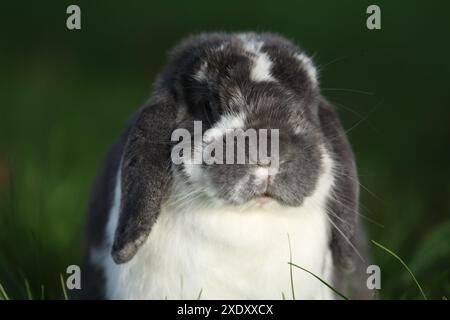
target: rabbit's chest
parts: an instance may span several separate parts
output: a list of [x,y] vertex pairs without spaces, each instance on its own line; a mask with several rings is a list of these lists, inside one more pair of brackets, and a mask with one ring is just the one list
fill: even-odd
[[312,272],[327,281],[331,281],[332,269],[331,253],[328,246],[329,238],[329,229],[325,210],[306,211],[295,208],[280,210],[257,209],[240,212],[229,210],[212,210],[189,208],[175,212],[163,207],[160,217],[153,228],[147,241],[132,261],[123,265],[110,265],[110,274],[107,287],[111,298],[156,299],[195,299],[199,297],[206,299],[279,299],[292,297],[292,281],[296,298],[305,299],[331,298],[329,290],[319,281],[305,272],[295,267],[290,268],[289,261]]

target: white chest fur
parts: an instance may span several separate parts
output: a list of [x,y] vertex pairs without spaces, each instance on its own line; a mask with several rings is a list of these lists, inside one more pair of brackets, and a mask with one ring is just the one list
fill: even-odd
[[[329,239],[329,227],[325,206],[325,196],[332,185],[321,176],[316,192],[305,200],[301,208],[283,207],[275,203],[240,211],[228,208],[214,209],[201,208],[192,203],[176,210],[164,207],[146,242],[130,262],[117,266],[109,255],[110,247],[93,251],[92,256],[105,270],[107,298],[116,299],[196,299],[201,294],[201,299],[280,299],[284,296],[288,299],[292,298],[290,267],[288,263],[292,254],[292,262],[331,282],[333,263],[328,245]],[[296,299],[332,299],[331,291],[319,281],[304,271],[293,267],[292,277]],[[116,189],[115,199],[107,229],[107,243],[112,243],[114,233],[117,223],[120,194],[119,180]],[[290,239],[291,251],[289,247],[288,235]]]

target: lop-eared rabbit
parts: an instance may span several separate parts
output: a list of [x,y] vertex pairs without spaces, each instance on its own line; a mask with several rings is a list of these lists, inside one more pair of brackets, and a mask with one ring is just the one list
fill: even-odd
[[[183,41],[171,52],[168,64],[158,77],[153,94],[147,104],[132,117],[123,133],[112,147],[95,182],[89,208],[86,264],[82,270],[82,299],[211,299],[279,299],[292,297],[291,281],[297,299],[336,299],[336,295],[315,276],[354,298],[367,298],[370,294],[366,287],[365,273],[367,262],[365,241],[358,217],[359,184],[352,150],[334,109],[321,95],[316,68],[310,58],[289,40],[275,34],[238,33],[232,34],[213,33],[194,36]],[[223,141],[232,130],[264,129],[277,131],[278,151],[278,166],[273,167],[254,159],[244,163],[194,163],[191,156],[205,151],[193,142],[190,152],[180,152],[181,163],[173,162],[174,148],[178,145],[172,136],[176,129],[189,133],[203,148],[214,141]],[[202,121],[202,135],[195,132],[194,121]]]

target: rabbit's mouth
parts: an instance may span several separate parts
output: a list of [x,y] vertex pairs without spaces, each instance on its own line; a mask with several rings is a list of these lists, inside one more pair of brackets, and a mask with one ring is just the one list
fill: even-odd
[[273,198],[271,194],[267,192],[265,192],[265,193],[256,197],[256,201],[261,203],[265,203],[270,201],[274,199]]

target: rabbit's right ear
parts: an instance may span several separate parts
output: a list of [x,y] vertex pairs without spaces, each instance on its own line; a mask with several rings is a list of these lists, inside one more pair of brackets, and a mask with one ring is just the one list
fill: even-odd
[[353,258],[357,255],[364,263],[364,258],[360,253],[357,247],[360,244],[355,244],[358,221],[359,186],[358,179],[354,157],[351,147],[345,132],[333,107],[325,99],[321,98],[319,102],[319,108],[318,113],[324,134],[332,148],[333,158],[339,163],[335,170],[334,196],[329,199],[328,210],[330,213],[329,219],[332,224],[331,241],[330,245],[332,250],[333,258],[334,263],[344,270],[353,270]]
[[171,146],[170,141],[172,132],[175,126],[177,111],[176,104],[169,98],[161,95],[151,101],[149,105],[143,108],[137,116],[129,129],[128,137],[124,149],[121,167],[121,188],[122,192],[118,224],[116,229],[111,255],[117,264],[128,262],[136,253],[147,238],[154,223],[159,215],[161,204],[171,180],[171,163],[170,156]]

